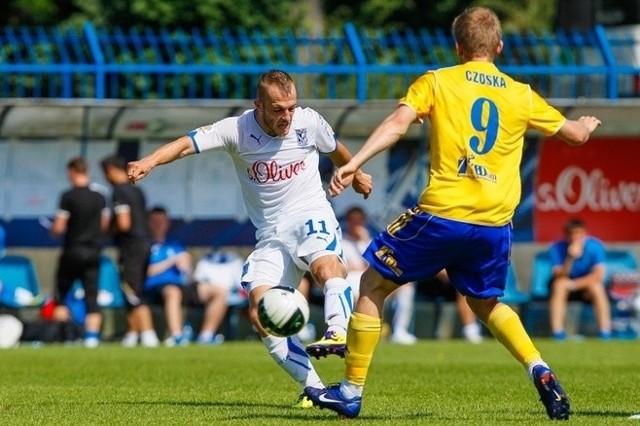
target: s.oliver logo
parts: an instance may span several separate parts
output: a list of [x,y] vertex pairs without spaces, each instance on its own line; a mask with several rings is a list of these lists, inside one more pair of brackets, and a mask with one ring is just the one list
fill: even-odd
[[250,180],[259,183],[277,182],[291,179],[301,173],[306,167],[304,160],[286,165],[280,165],[275,161],[259,161],[254,163],[251,168],[246,170]]
[[561,237],[563,224],[570,218],[579,217],[585,221],[590,233],[608,242],[640,241],[640,226],[637,226],[640,209],[640,177],[637,164],[640,157],[640,137],[598,137],[590,139],[584,146],[572,147],[558,139],[547,139],[541,144],[537,163],[532,222],[534,241],[551,241]]
[[608,178],[601,169],[595,169],[588,171],[576,166],[570,166],[561,171],[555,182],[541,183],[537,189],[536,199],[536,206],[538,210],[546,212],[553,211],[563,211],[569,213],[577,213],[587,209],[597,212],[620,212],[625,210],[633,212],[640,211],[640,182],[633,182],[621,180],[615,182]]

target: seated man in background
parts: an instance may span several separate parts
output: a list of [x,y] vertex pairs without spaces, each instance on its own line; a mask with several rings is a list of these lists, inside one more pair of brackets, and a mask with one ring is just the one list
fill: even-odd
[[165,341],[165,345],[170,347],[187,345],[188,341],[183,335],[182,289],[191,273],[192,261],[191,257],[182,243],[174,239],[167,237],[170,226],[170,222],[167,211],[162,207],[153,207],[148,215],[148,220],[152,243],[146,280],[144,286],[144,296],[149,304],[163,304],[167,328],[170,335]]
[[[369,244],[371,240],[366,212],[360,206],[353,206],[346,211],[344,219],[343,229],[344,233],[342,244],[344,256],[346,260],[348,273],[347,280],[353,289],[356,301],[358,297],[360,281],[362,275],[369,265],[362,255]],[[387,302],[393,305],[390,340],[394,343],[410,345],[416,343],[416,337],[410,330],[414,309],[415,283],[410,283],[400,287],[389,295]]]
[[549,249],[549,253],[553,267],[549,303],[551,332],[553,338],[561,340],[566,339],[565,325],[567,312],[567,305],[569,300],[590,301],[593,305],[599,328],[599,338],[608,340],[611,336],[611,309],[607,293],[604,284],[606,252],[603,243],[598,239],[588,234],[585,223],[580,219],[575,218],[570,220],[563,226],[564,238],[554,243]]
[[244,262],[244,258],[234,251],[221,249],[214,249],[211,253],[207,254],[198,261],[193,275],[194,281],[184,288],[185,304],[192,306],[204,306],[204,315],[197,340],[197,344],[208,345],[221,344],[224,340],[224,336],[218,332],[228,309],[228,297],[234,290],[239,291],[246,299],[246,295],[240,284]]

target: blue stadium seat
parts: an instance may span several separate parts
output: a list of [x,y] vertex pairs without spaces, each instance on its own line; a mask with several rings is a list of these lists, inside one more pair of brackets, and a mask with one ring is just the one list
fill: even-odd
[[512,265],[510,263],[508,270],[507,280],[505,288],[504,296],[500,300],[501,302],[512,305],[520,305],[529,302],[530,298],[529,294],[520,290],[517,281],[516,275]]
[[616,274],[623,273],[636,272],[638,267],[634,254],[628,250],[607,250],[606,257],[606,266],[605,285],[611,285],[612,277]]
[[531,271],[530,294],[532,299],[547,299],[549,296],[549,283],[552,277],[552,263],[547,251],[537,253],[534,257]]
[[74,322],[80,325],[84,325],[87,313],[84,301],[85,294],[80,280],[76,280],[73,284],[71,290],[67,294],[64,303],[67,307]]
[[634,303],[636,296],[640,290],[640,273],[635,257],[632,252],[624,250],[611,250],[607,252],[607,268],[605,280],[609,296],[611,300],[612,330],[614,337],[624,339],[637,339],[640,322],[638,321]]
[[40,306],[44,301],[44,297],[40,293],[40,287],[34,264],[30,258],[20,255],[7,255],[0,258],[0,305],[12,308],[19,308],[31,306]]
[[116,265],[112,259],[104,255],[101,255],[100,270],[98,281],[98,303],[100,307],[107,308],[122,308],[125,304],[124,296],[121,288],[119,271]]

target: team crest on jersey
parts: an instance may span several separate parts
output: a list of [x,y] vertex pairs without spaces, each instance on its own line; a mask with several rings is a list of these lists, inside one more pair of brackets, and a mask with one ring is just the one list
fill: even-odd
[[295,129],[296,134],[297,138],[297,142],[299,146],[304,146],[308,145],[307,128],[302,128],[304,129]]

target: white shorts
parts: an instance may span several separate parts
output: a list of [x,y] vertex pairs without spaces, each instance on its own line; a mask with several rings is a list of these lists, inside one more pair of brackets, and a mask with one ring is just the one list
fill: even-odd
[[235,253],[218,251],[218,252],[211,253],[199,260],[194,271],[194,279],[200,283],[205,283],[226,289],[230,291],[235,288],[240,288],[240,282],[242,274],[244,261],[242,257]]
[[343,255],[341,240],[342,236],[340,227],[333,211],[329,209],[308,211],[289,216],[281,223],[270,229],[261,230],[258,234],[260,237],[255,249],[247,259],[245,271],[242,277],[242,286],[249,292],[256,287],[264,285],[271,286],[282,285],[297,287],[305,271],[309,271],[309,265],[318,258],[331,254],[338,256],[342,263],[346,265]]

